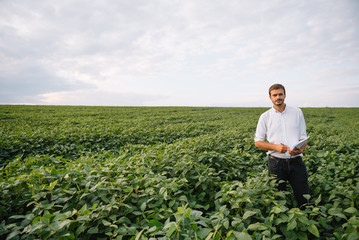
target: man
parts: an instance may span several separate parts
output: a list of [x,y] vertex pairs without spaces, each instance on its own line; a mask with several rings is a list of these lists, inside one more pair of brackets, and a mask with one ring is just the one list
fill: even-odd
[[308,177],[307,170],[302,158],[306,143],[301,148],[290,149],[289,146],[293,146],[300,140],[306,138],[306,127],[304,117],[302,111],[298,108],[289,107],[285,103],[286,94],[284,86],[280,84],[274,84],[269,89],[269,97],[273,104],[272,108],[262,114],[259,119],[255,136],[255,145],[256,147],[267,151],[268,159],[268,166],[269,174],[273,174],[279,179],[284,181],[279,181],[278,190],[286,190],[286,181],[288,181],[292,188],[299,207],[308,202],[302,195],[309,194]]

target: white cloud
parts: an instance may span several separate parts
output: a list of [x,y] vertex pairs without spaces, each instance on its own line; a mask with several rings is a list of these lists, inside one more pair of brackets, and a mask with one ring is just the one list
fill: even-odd
[[[0,2],[0,69],[1,103],[11,103],[33,101],[34,103],[99,105],[90,96],[97,95],[102,105],[112,105],[111,99],[103,96],[121,96],[117,102],[132,105],[237,105],[242,106],[263,105],[257,96],[266,94],[268,86],[275,82],[282,82],[293,88],[299,86],[303,90],[319,85],[330,91],[338,81],[358,87],[359,45],[358,11],[359,5],[354,1],[323,1],[319,0],[303,2],[279,0],[265,1],[242,1],[230,0],[213,2],[203,1],[166,1],[162,0],[140,1],[99,1],[95,2],[63,0],[59,2],[8,0]],[[307,104],[316,105],[316,98],[307,92]],[[359,101],[349,92],[352,101],[343,105],[359,106]],[[299,92],[293,92],[293,104],[301,104]],[[334,104],[328,99],[323,92],[323,104]],[[250,89],[242,96],[243,89]],[[79,97],[71,97],[74,92]],[[28,76],[26,85],[24,76]]]
[[142,106],[151,105],[151,102],[160,99],[166,99],[166,96],[161,96],[141,94],[130,93],[122,92],[100,91],[96,90],[75,90],[71,91],[53,92],[39,95],[39,99],[38,100],[40,104],[51,105],[78,105],[109,106]]

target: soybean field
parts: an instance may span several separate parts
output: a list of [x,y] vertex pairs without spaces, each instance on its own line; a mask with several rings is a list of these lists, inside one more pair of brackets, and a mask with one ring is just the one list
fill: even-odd
[[254,147],[254,135],[259,115],[269,108],[167,107],[117,107],[0,105],[0,239],[131,239],[135,240],[154,239],[205,239],[225,240],[240,239],[359,239],[359,108],[302,108],[307,123],[307,133],[310,137],[303,159],[308,169],[311,194],[305,197],[310,201],[304,210],[298,208],[290,188],[286,191],[277,191],[274,178],[268,175],[266,153]]

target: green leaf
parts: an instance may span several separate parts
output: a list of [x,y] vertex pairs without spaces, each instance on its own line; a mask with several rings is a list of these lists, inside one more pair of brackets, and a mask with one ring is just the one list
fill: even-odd
[[137,235],[136,233],[136,237],[135,240],[139,240],[143,232],[146,228],[142,229]]
[[324,228],[322,229],[331,230],[334,228],[332,227],[331,226],[327,224],[326,219],[327,218],[321,217],[320,216],[319,221],[320,225]]
[[280,225],[280,224],[288,221],[288,216],[285,214],[281,214],[280,213],[279,218],[275,218],[274,221],[275,225]]
[[67,238],[65,237],[70,237],[71,235],[72,234],[68,231],[64,231],[59,234],[60,239],[70,239],[72,238]]
[[233,233],[236,237],[237,239],[244,240],[252,240],[252,238],[248,233],[242,232],[233,232]]
[[355,216],[351,217],[348,221],[348,223],[349,223],[353,225],[359,226],[359,219],[357,218],[355,217],[357,216]]
[[69,225],[71,222],[71,220],[65,220],[63,221],[59,221],[53,222],[53,223],[49,225],[49,228],[53,231],[57,232],[61,230],[65,227]]
[[173,223],[170,223],[168,230],[166,234],[167,237],[171,237],[174,232],[175,230],[176,232],[176,224],[172,222]]
[[146,202],[143,202],[140,207],[141,211],[144,211],[145,210],[147,206]]
[[343,219],[347,219],[347,217],[342,213],[336,213],[331,215],[336,216]]
[[303,232],[299,232],[298,235],[298,239],[303,240],[308,240],[308,238],[307,233]]
[[316,206],[320,203],[321,199],[321,193],[316,200],[315,203]]
[[170,209],[176,202],[176,200],[171,200],[169,204]]
[[353,207],[350,207],[346,209],[343,211],[350,214],[353,214],[357,212],[357,209]]
[[347,239],[350,240],[358,240],[359,238],[359,234],[357,230],[355,230],[349,234]]
[[90,228],[87,232],[90,234],[97,234],[98,232],[98,227],[97,226],[95,227]]
[[48,210],[52,209],[52,207],[56,204],[52,203],[48,203],[50,204],[46,204],[42,205],[42,208]]
[[263,223],[258,223],[258,222],[254,224],[250,224],[248,227],[248,230],[254,230],[252,231],[261,230],[265,230],[267,229],[267,225],[266,227]]
[[179,197],[178,201],[188,202],[188,200],[186,196],[184,195],[183,195]]
[[231,230],[227,233],[226,238],[227,239],[233,234],[233,230]]
[[76,231],[76,236],[77,236],[85,231],[85,227],[83,223],[82,225],[79,226]]
[[139,211],[135,211],[131,213],[135,214],[134,215],[138,216],[142,215],[142,212]]
[[22,219],[26,217],[25,215],[14,215],[8,218],[15,219]]
[[303,216],[299,216],[298,220],[302,223],[306,225],[310,225],[310,221],[309,220],[306,216],[302,215]]
[[312,196],[308,194],[304,194],[303,197],[309,201],[311,197]]
[[307,227],[308,231],[314,235],[315,236],[319,238],[320,236],[319,237],[319,232],[317,228],[314,224],[312,224]]
[[184,215],[187,219],[188,218],[191,216],[192,210],[191,209],[187,209]]
[[90,221],[90,216],[88,215],[83,215],[78,217],[77,216],[77,221],[82,222],[80,223]]
[[195,219],[197,219],[202,216],[203,212],[196,210],[192,210],[191,216]]
[[229,221],[227,220],[226,219],[223,223],[223,227],[226,229],[230,228],[229,227]]
[[87,204],[84,204],[80,210],[79,211],[80,216],[81,215],[85,214],[85,213],[87,209]]
[[204,239],[208,236],[211,231],[211,229],[205,228],[201,229],[200,228],[197,232],[197,234],[199,238],[200,239]]
[[103,225],[106,226],[110,226],[111,224],[112,223],[106,220],[102,220]]
[[51,218],[55,215],[49,214],[45,214],[41,219],[42,223],[46,225],[49,225],[51,220]]
[[30,229],[25,233],[30,234],[31,234],[37,230],[40,229],[45,226],[45,225],[39,222],[36,222],[32,224]]
[[342,234],[343,233],[335,232],[333,234],[338,240],[342,240],[343,239]]
[[277,214],[281,212],[282,212],[281,208],[277,206],[274,206],[272,210],[273,212]]
[[100,182],[98,183],[92,187],[89,191],[92,192],[94,192],[98,187],[102,185],[103,182]]
[[51,192],[56,185],[58,181],[59,180],[55,180],[55,181],[50,183],[49,185],[49,189]]
[[149,225],[150,227],[154,227],[154,226],[158,228],[162,226],[162,223],[157,220],[153,219],[151,221],[150,219]]
[[296,228],[297,224],[296,220],[292,219],[287,225],[287,230],[290,231]]
[[256,214],[256,212],[252,211],[246,211],[243,216],[243,219],[246,219]]
[[210,232],[206,238],[205,240],[211,240],[213,235],[215,234],[212,232]]
[[60,221],[67,218],[67,217],[65,213],[61,213],[56,215],[55,216],[53,220],[55,222],[56,221]]
[[14,237],[18,235],[19,235],[20,231],[16,230],[12,232],[7,236],[6,240],[9,240]]

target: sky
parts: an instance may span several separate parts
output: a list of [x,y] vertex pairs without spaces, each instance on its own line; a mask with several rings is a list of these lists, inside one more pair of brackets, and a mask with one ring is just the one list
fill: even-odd
[[0,0],[0,104],[74,105],[109,106],[202,106],[235,107],[270,107],[271,103],[268,97],[268,88],[275,83],[282,83],[286,88],[286,101],[288,105],[300,107],[359,107],[359,0],[312,0],[308,1],[286,0],[107,0],[100,1],[72,0],[50,1]]

